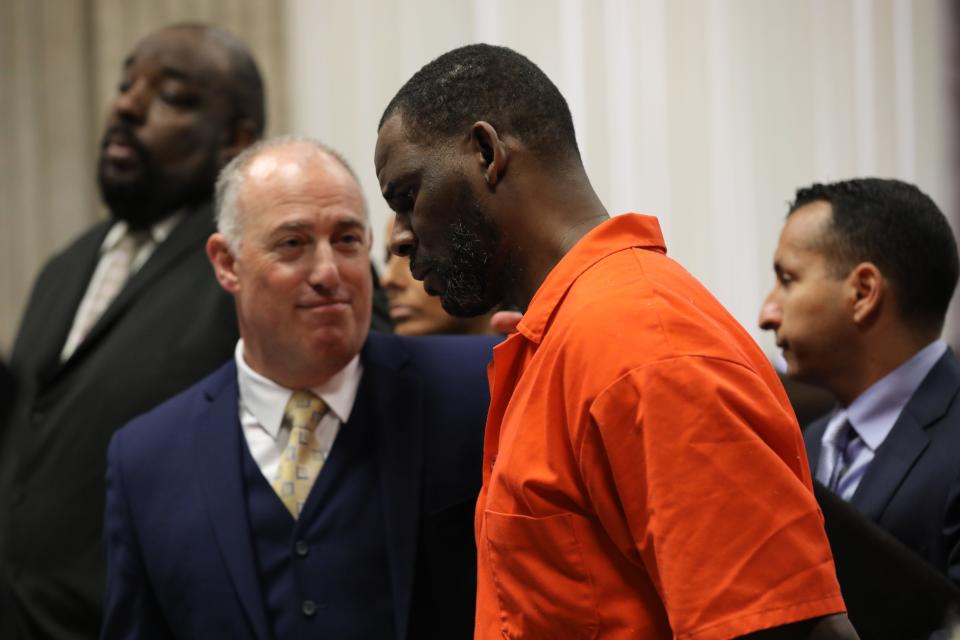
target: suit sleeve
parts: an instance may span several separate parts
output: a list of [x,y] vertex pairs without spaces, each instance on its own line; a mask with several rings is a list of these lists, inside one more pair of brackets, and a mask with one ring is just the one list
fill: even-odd
[[123,433],[119,431],[111,440],[108,452],[104,538],[107,558],[107,581],[105,599],[104,621],[101,636],[102,640],[171,638],[145,572],[124,486],[122,449]]
[[813,495],[801,438],[795,422],[758,375],[738,363],[703,357],[681,357],[648,365],[621,376],[592,403],[587,429],[579,436],[580,471],[604,528],[626,557],[643,566],[656,585],[675,635],[686,638],[723,638],[844,610],[820,513]]

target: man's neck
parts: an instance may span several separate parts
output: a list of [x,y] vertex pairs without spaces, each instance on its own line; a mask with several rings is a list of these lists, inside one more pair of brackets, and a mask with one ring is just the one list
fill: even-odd
[[570,250],[586,235],[610,217],[584,175],[580,181],[575,179],[558,188],[555,176],[552,185],[533,183],[532,197],[522,199],[516,213],[510,218],[517,221],[515,228],[509,231],[510,245],[516,248],[511,257],[516,263],[518,276],[508,291],[508,299],[523,311],[527,309],[531,300],[549,274]]
[[871,341],[872,346],[864,350],[855,370],[846,372],[842,380],[837,380],[833,390],[842,406],[848,406],[868,389],[902,365],[940,337],[935,333],[910,334],[904,333],[882,340]]

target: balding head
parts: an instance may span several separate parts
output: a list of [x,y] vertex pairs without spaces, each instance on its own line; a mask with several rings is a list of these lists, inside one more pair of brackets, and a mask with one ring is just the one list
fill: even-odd
[[284,159],[298,158],[303,160],[310,159],[328,180],[341,183],[347,192],[355,190],[362,215],[367,219],[367,208],[356,174],[344,158],[337,152],[313,139],[297,136],[280,136],[256,143],[238,156],[221,172],[216,187],[216,214],[218,231],[225,237],[234,251],[238,250],[241,243],[244,214],[240,196],[249,180],[260,182],[272,177],[274,173],[281,171],[303,172],[303,163],[285,163]]
[[245,359],[253,369],[288,388],[314,388],[338,372],[359,353],[368,332],[372,302],[372,280],[369,258],[371,235],[359,184],[344,160],[318,142],[299,138],[280,138],[255,145],[228,164],[217,184],[217,219],[219,232],[209,238],[207,250],[221,285],[235,297]]

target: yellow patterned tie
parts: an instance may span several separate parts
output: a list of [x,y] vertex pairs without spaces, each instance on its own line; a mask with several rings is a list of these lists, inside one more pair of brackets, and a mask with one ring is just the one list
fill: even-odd
[[288,444],[281,458],[276,479],[273,484],[273,488],[296,520],[299,515],[315,480],[324,462],[324,457],[315,442],[313,433],[327,409],[325,402],[307,389],[293,392],[285,408],[283,419],[283,424],[291,429]]

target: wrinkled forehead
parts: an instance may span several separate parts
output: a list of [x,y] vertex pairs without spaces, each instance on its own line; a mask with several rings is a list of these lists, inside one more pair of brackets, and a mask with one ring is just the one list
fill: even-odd
[[299,201],[306,204],[335,205],[363,220],[364,225],[368,225],[366,208],[361,187],[351,172],[336,158],[318,148],[301,144],[295,144],[268,150],[250,159],[244,170],[244,179],[240,197],[247,199],[261,197]]
[[402,118],[399,113],[395,113],[384,122],[378,133],[374,154],[375,169],[379,177],[382,172],[392,170],[387,164],[396,164],[396,158],[402,154],[405,147],[409,146],[410,142],[407,138]]
[[408,130],[404,125],[400,114],[395,114],[386,121],[379,131],[374,157],[375,167],[382,194],[388,199],[392,196],[398,181],[406,177],[420,173],[428,168],[435,169],[439,166],[437,161],[450,149],[450,140],[438,139],[425,139],[411,137]]

